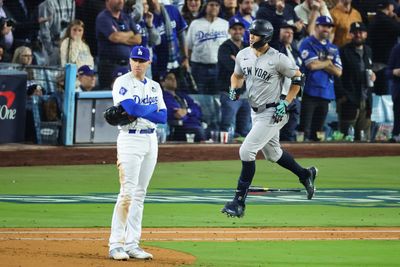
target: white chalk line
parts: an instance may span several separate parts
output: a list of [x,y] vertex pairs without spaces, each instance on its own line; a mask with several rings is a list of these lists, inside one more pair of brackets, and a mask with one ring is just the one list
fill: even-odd
[[[183,230],[143,230],[142,233],[145,234],[215,234],[249,234],[288,233],[400,233],[400,230],[361,230],[356,229],[352,230],[187,230],[181,229]],[[95,231],[0,231],[0,234],[109,234],[111,231],[99,231],[93,230]]]
[[[284,238],[240,238],[231,237],[229,238],[142,238],[143,241],[297,241],[306,240],[304,241],[311,240],[400,240],[400,238],[393,238],[389,237],[385,238],[365,238],[361,237],[357,238],[356,237],[346,238],[341,238],[337,237],[329,238]],[[109,239],[104,238],[25,238],[0,238],[0,241],[105,241]]]

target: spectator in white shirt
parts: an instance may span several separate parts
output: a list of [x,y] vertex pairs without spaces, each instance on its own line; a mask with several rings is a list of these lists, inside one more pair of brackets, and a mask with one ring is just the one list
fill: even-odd
[[208,0],[198,19],[195,19],[191,24],[188,30],[187,38],[187,42],[189,53],[191,70],[198,87],[198,93],[203,94],[216,94],[220,91],[216,87],[217,73],[218,51],[220,45],[229,38],[229,32],[228,34],[229,25],[228,21],[218,17],[220,10],[220,2],[217,0]]

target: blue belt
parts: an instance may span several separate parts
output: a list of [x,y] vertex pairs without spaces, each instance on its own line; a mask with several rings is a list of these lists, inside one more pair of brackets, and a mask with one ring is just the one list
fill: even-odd
[[130,129],[129,132],[131,134],[139,133],[140,134],[151,134],[156,130],[153,128],[149,128],[151,129],[144,129],[138,130],[134,129]]

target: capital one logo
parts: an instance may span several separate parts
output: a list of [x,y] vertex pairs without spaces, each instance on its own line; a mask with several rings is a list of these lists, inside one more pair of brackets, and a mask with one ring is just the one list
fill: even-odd
[[14,120],[16,116],[16,109],[11,109],[12,104],[13,105],[15,98],[15,93],[11,91],[0,91],[0,98],[3,97],[7,98],[6,99],[6,104],[0,105],[0,120]]

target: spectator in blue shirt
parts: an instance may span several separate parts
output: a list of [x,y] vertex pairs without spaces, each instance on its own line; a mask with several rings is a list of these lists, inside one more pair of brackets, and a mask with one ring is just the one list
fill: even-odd
[[165,76],[161,78],[161,83],[164,89],[163,94],[164,100],[167,107],[168,121],[170,128],[170,132],[169,140],[174,141],[182,141],[186,140],[186,133],[195,133],[195,141],[198,142],[206,140],[205,130],[203,129],[201,120],[202,116],[202,112],[200,106],[196,104],[190,96],[180,91],[178,88],[176,76],[173,72],[168,72]]
[[335,99],[334,84],[334,77],[340,77],[342,73],[342,65],[339,54],[338,48],[329,41],[329,36],[334,25],[332,19],[326,16],[321,16],[316,19],[315,34],[305,39],[300,46],[300,53],[303,61],[302,72],[305,73],[306,79],[302,100],[300,119],[300,129],[304,131],[304,136],[305,140],[311,140],[318,141],[316,132],[322,130],[328,111],[329,102]]
[[153,48],[153,53],[154,51],[152,69],[153,79],[157,81],[159,80],[161,74],[165,73],[170,70],[177,70],[181,66],[189,70],[189,64],[185,39],[185,29],[187,28],[187,24],[178,10],[175,6],[160,4],[159,0],[149,0],[149,11],[154,15],[153,22],[154,26],[160,34],[161,38],[161,43]]
[[96,35],[98,43],[98,52],[99,62],[98,66],[99,82],[100,88],[110,90],[110,86],[112,82],[112,73],[115,68],[119,66],[128,66],[131,46],[141,44],[140,26],[134,23],[127,14],[123,12],[124,1],[118,0],[106,0],[106,9],[99,13],[96,19]]
[[249,45],[249,33],[248,29],[251,23],[255,18],[252,15],[254,7],[254,0],[238,0],[239,8],[238,12],[232,17],[236,19],[237,19],[244,25],[245,31],[244,35],[243,40],[246,45]]

